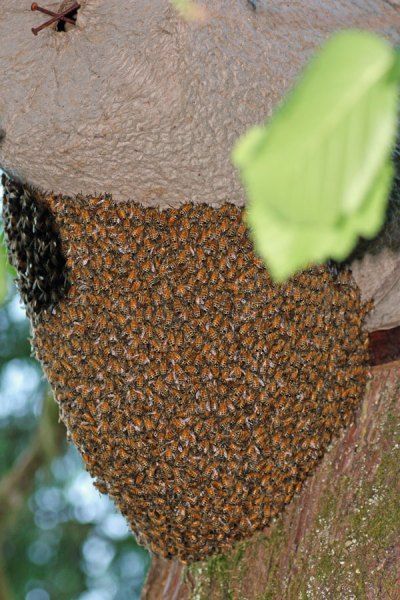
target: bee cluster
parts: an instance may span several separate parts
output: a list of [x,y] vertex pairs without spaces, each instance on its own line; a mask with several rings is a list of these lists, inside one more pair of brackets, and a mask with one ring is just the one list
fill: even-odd
[[68,292],[68,275],[66,267],[66,262],[61,249],[61,241],[51,212],[32,190],[2,175],[2,183],[4,187],[3,212],[4,230],[11,264],[15,267],[18,273],[17,281],[20,294],[26,306],[28,315],[34,320],[43,309],[50,309]]
[[367,336],[361,329],[366,309],[347,269],[332,277],[326,267],[313,268],[294,277],[284,285],[275,285],[254,253],[243,222],[242,209],[228,203],[220,208],[190,204],[161,211],[132,203],[114,203],[109,196],[96,198],[47,196],[46,201],[58,222],[71,280],[70,291],[53,311],[42,311],[34,328],[34,346],[53,387],[70,436],[82,453],[90,473],[97,479],[97,487],[111,496],[130,523],[139,541],[156,553],[190,562],[223,550],[267,525],[301,488],[306,477],[314,469],[332,439],[351,420],[364,392],[367,375]]

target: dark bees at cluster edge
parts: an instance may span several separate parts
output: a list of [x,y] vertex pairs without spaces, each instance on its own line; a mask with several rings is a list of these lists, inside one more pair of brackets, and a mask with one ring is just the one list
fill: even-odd
[[161,211],[131,203],[114,203],[110,197],[88,198],[45,197],[44,201],[57,220],[72,285],[66,297],[52,310],[41,311],[34,328],[34,346],[52,385],[71,438],[78,447],[99,489],[111,496],[130,523],[137,539],[157,554],[190,562],[223,550],[267,525],[301,488],[335,435],[351,421],[363,395],[367,374],[367,337],[361,328],[366,309],[347,269],[333,275],[324,267],[312,268],[281,286],[272,283],[260,259],[255,256],[243,223],[242,210],[229,203],[219,208],[190,204]]
[[66,267],[66,262],[61,247],[61,241],[51,212],[48,208],[37,196],[34,191],[2,175],[2,183],[4,187],[3,214],[4,227],[10,261],[17,270],[18,274],[18,289],[27,309],[28,316],[35,319],[42,310],[50,309],[64,297],[68,290],[68,273]]

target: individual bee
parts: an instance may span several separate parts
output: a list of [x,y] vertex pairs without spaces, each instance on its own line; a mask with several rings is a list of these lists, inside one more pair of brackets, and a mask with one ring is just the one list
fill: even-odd
[[175,290],[177,296],[183,296],[186,294],[187,288],[186,284],[180,283],[182,284],[178,284]]

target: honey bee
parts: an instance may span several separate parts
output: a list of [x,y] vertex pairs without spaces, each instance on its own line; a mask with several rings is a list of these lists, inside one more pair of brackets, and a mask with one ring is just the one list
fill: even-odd
[[188,444],[191,442],[195,442],[196,440],[196,438],[192,431],[189,430],[189,429],[185,429],[181,431],[180,437],[181,441],[187,444]]
[[124,448],[120,447],[117,451],[117,455],[118,459],[121,458],[121,460],[125,461],[130,459],[130,455]]
[[145,229],[144,225],[140,225],[138,226],[133,228],[131,232],[131,236],[134,240],[138,240],[138,241],[142,239]]
[[219,272],[215,270],[213,270],[210,272],[209,279],[209,284],[211,285],[215,285],[218,281],[220,277],[219,274]]
[[110,412],[111,408],[109,403],[105,401],[104,401],[100,403],[99,408],[100,412],[105,414]]

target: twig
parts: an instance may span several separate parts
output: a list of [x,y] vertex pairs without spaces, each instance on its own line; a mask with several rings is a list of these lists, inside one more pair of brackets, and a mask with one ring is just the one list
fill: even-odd
[[37,431],[30,445],[21,455],[12,469],[0,481],[0,537],[3,530],[10,522],[15,513],[19,511],[24,502],[27,495],[33,486],[35,474],[38,468],[46,464],[59,452],[64,435],[64,428],[56,420],[57,408],[51,395],[46,394],[41,420]]
[[0,600],[14,600],[15,597],[11,589],[10,583],[8,578],[6,572],[3,559],[0,554]]

